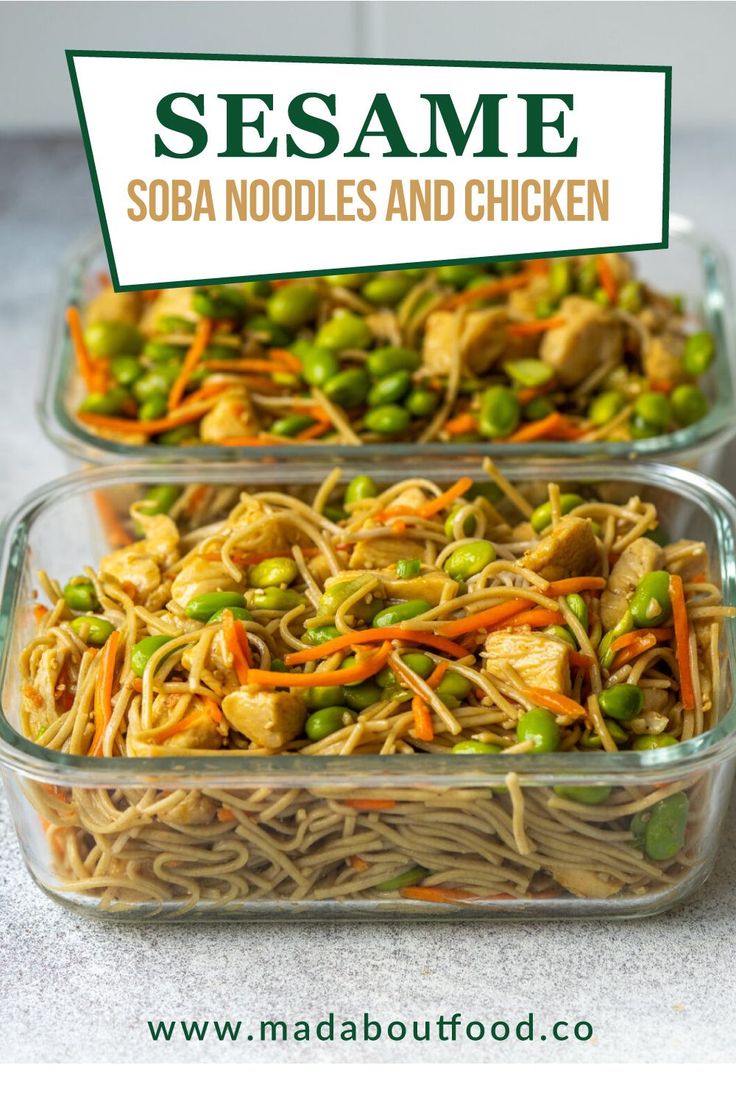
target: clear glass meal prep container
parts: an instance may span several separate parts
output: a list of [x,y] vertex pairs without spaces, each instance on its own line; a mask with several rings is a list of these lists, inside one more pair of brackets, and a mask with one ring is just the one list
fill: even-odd
[[[0,765],[24,859],[35,881],[56,900],[81,912],[119,919],[485,919],[496,917],[640,916],[660,912],[678,903],[702,884],[712,867],[730,789],[736,750],[736,622],[724,622],[721,690],[716,727],[687,743],[653,752],[591,753],[579,752],[513,756],[526,811],[544,812],[556,785],[604,784],[613,787],[605,806],[562,805],[552,846],[536,834],[533,816],[527,826],[533,854],[520,853],[510,830],[511,800],[503,785],[509,757],[448,755],[216,757],[94,760],[52,752],[19,735],[19,652],[34,634],[33,613],[38,568],[63,581],[110,550],[110,508],[124,519],[129,503],[143,496],[144,485],[161,481],[258,490],[300,486],[311,496],[323,474],[287,465],[229,465],[111,466],[67,476],[36,491],[5,521],[2,557],[2,710],[0,714]],[[414,837],[459,810],[473,821],[460,842],[461,855],[447,860],[488,872],[488,863],[519,872],[521,886],[531,863],[546,870],[563,864],[581,863],[595,881],[595,894],[554,889],[532,895],[520,888],[517,895],[471,894],[445,902],[416,900],[363,887],[348,894],[308,883],[310,863],[345,862],[364,834],[388,839],[380,847],[397,847],[408,866],[424,859]],[[549,462],[506,466],[505,471],[516,484],[535,482],[543,498],[546,483],[604,485],[605,497],[623,501],[636,492],[655,502],[673,540],[685,536],[707,542],[714,577],[728,605],[736,604],[736,500],[703,476],[657,464],[619,466]],[[631,843],[632,806],[652,805],[679,789],[688,792],[689,808],[684,847],[671,863],[646,862],[655,872],[614,881],[612,896],[596,895],[611,887],[609,847],[625,848],[624,866],[641,855]],[[203,829],[198,853],[172,861],[169,850],[178,830],[157,815],[192,793],[209,795],[219,808],[242,813],[236,824],[232,812]],[[115,889],[115,862],[135,863],[141,847],[164,868],[173,899],[146,889],[134,901]],[[257,878],[271,862],[269,844],[292,831],[290,858],[299,864],[303,882],[280,895],[262,887]],[[87,878],[80,862],[93,847],[106,854],[107,888]],[[310,824],[339,824],[338,840],[312,829],[299,840],[294,826],[306,815]],[[441,481],[448,483],[463,474],[481,478],[479,462],[455,466]],[[378,485],[395,482],[395,473],[386,465],[369,469]],[[427,475],[426,467],[416,464],[403,475]],[[604,810],[616,803],[615,820]]]
[[[711,404],[707,417],[691,426],[666,435],[630,442],[536,442],[528,444],[422,444],[422,456],[439,455],[444,460],[457,460],[481,453],[498,459],[513,460],[539,457],[607,460],[638,459],[669,459],[715,476],[724,451],[720,448],[736,430],[736,405],[734,398],[736,355],[729,267],[721,251],[700,236],[686,218],[671,216],[669,249],[637,252],[631,256],[643,277],[665,292],[682,294],[688,311],[697,315],[716,338],[717,356],[702,383]],[[44,431],[64,452],[87,462],[105,463],[127,460],[207,462],[246,458],[255,463],[271,457],[292,462],[393,462],[411,463],[417,446],[411,443],[351,445],[292,445],[255,447],[130,445],[98,437],[75,419],[74,413],[83,396],[83,386],[76,374],[63,313],[70,303],[83,304],[99,289],[99,276],[108,270],[101,241],[97,235],[73,253],[63,272],[53,321],[49,354],[39,393],[38,410]]]

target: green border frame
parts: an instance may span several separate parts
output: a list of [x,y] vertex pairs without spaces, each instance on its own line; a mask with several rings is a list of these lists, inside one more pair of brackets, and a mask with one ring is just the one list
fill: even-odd
[[[235,283],[320,275],[328,271],[335,274],[423,268],[462,263],[484,263],[500,260],[521,260],[539,257],[552,258],[562,256],[661,249],[669,246],[670,181],[671,163],[671,104],[672,66],[477,61],[459,60],[370,58],[286,55],[195,53],[77,50],[68,48],[65,52],[113,286],[115,292]],[[76,70],[75,59],[84,57],[178,60],[243,61],[259,62],[431,67],[474,68],[569,71],[640,72],[660,73],[665,77],[664,104],[662,228],[660,241],[641,244],[618,244],[593,249],[521,253],[476,257],[444,258],[432,261],[406,262],[335,269],[318,269],[180,281],[152,284],[121,284],[119,280]]]

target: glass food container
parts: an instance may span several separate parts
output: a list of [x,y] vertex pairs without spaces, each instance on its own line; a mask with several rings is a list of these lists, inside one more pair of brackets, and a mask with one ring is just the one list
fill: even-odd
[[[487,919],[493,917],[630,917],[658,913],[680,902],[704,882],[714,862],[731,783],[736,747],[736,622],[724,622],[716,725],[694,740],[656,751],[608,753],[572,752],[513,756],[513,780],[508,757],[441,754],[324,756],[103,758],[72,756],[41,747],[20,736],[20,653],[33,634],[36,573],[41,568],[62,581],[119,544],[115,521],[127,518],[127,508],[152,482],[196,483],[212,490],[213,513],[228,513],[238,489],[304,488],[312,496],[322,474],[288,465],[229,465],[112,466],[67,476],[35,492],[6,520],[2,556],[2,712],[0,716],[0,763],[22,852],[33,878],[54,899],[80,912],[119,919]],[[724,604],[736,603],[736,500],[701,475],[664,466],[546,463],[506,466],[511,481],[544,497],[546,483],[597,486],[605,501],[624,502],[634,493],[654,502],[673,540],[684,536],[706,542]],[[674,798],[682,838],[675,857],[653,860],[635,846],[636,814],[654,815],[666,798]],[[416,895],[349,862],[361,850],[374,860],[431,868],[438,891]],[[587,806],[558,795],[554,786],[610,786],[605,802]],[[216,814],[200,825],[184,827],[175,809],[204,799]],[[455,466],[441,481],[482,476],[479,463]],[[386,465],[369,469],[379,486],[395,482],[395,471]],[[486,888],[453,890],[459,880]],[[418,462],[405,475],[427,475]]]
[[[702,384],[711,405],[706,417],[688,427],[661,436],[626,442],[537,442],[526,444],[457,444],[431,443],[421,445],[422,454],[457,460],[481,453],[497,459],[513,460],[538,457],[610,460],[637,459],[671,459],[715,477],[724,452],[720,447],[736,430],[736,408],[734,398],[734,370],[736,354],[730,281],[727,263],[719,249],[700,237],[687,219],[672,215],[668,250],[636,252],[635,262],[643,278],[666,293],[681,295],[688,311],[697,316],[716,338],[717,355]],[[75,252],[64,269],[52,327],[51,343],[37,408],[44,431],[65,453],[88,462],[105,463],[127,460],[184,461],[247,459],[256,463],[271,458],[295,462],[379,462],[391,456],[391,462],[411,463],[417,446],[412,443],[348,445],[314,444],[270,445],[241,448],[216,445],[184,446],[130,445],[100,437],[78,422],[73,415],[83,395],[83,386],[76,374],[63,314],[69,304],[85,304],[99,289],[99,276],[108,270],[100,240],[96,236]]]

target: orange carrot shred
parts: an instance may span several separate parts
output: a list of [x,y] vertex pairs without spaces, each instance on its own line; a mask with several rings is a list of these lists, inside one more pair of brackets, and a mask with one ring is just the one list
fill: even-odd
[[234,821],[237,819],[235,814],[231,808],[222,806],[217,812],[217,818],[221,823],[225,823]]
[[505,439],[507,443],[524,443],[542,439],[555,440],[573,440],[579,437],[582,432],[562,413],[555,411],[545,417],[533,422],[526,424]]
[[245,685],[248,680],[250,672],[250,656],[247,638],[242,622],[235,620],[231,611],[225,608],[222,618],[224,636],[227,646],[233,657],[234,669],[241,685]]
[[359,856],[355,855],[348,857],[348,862],[350,866],[358,872],[365,872],[369,867],[369,863]]
[[672,604],[673,618],[675,637],[675,652],[678,666],[680,681],[680,692],[683,704],[686,710],[691,710],[695,708],[695,699],[690,660],[689,637],[689,626],[682,579],[679,575],[671,574],[669,585],[669,593]]
[[121,635],[119,630],[114,630],[104,645],[96,675],[94,696],[95,732],[93,743],[88,753],[92,756],[97,757],[102,755],[104,731],[112,715],[112,692],[116,658]]
[[85,342],[79,309],[71,304],[66,311],[66,319],[78,369],[89,391],[95,390],[96,375],[94,363],[89,353]]
[[530,608],[534,604],[524,599],[511,599],[483,611],[453,621],[439,628],[437,632],[445,637],[455,638],[478,629],[486,628],[504,621],[515,614]]
[[467,413],[462,413],[448,420],[442,428],[452,436],[476,432],[478,428],[478,423],[477,419],[474,415]]
[[525,693],[535,704],[548,709],[556,714],[574,717],[583,717],[587,716],[586,710],[580,703],[569,697],[555,691],[527,687]]
[[315,671],[310,673],[283,672],[260,669],[251,669],[248,674],[248,684],[290,687],[334,686],[362,681],[373,676],[384,667],[391,648],[391,642],[387,639],[372,657],[349,668],[330,671]]
[[453,310],[457,307],[488,298],[496,298],[528,285],[531,279],[531,273],[522,273],[491,281],[484,285],[452,295],[440,301],[435,309],[442,310]]
[[609,262],[606,256],[599,253],[596,257],[596,269],[599,281],[602,287],[609,299],[611,304],[615,304],[618,299],[618,287]]
[[415,727],[415,737],[425,742],[431,742],[434,738],[431,714],[426,704],[419,696],[415,695],[412,700],[412,711]]
[[395,808],[396,803],[394,800],[382,799],[354,798],[356,799],[346,799],[343,803],[349,807],[361,811],[369,811],[390,810]]
[[532,336],[539,333],[543,333],[556,328],[564,324],[564,320],[557,316],[553,316],[545,319],[537,319],[514,323],[510,323],[506,328],[507,336],[516,337]]
[[535,628],[559,625],[565,625],[565,620],[560,613],[542,607],[518,613],[497,624],[493,628],[494,632],[509,628],[522,626]]
[[453,642],[439,638],[435,634],[396,627],[355,631],[317,645],[287,655],[284,661],[287,666],[301,665],[353,647],[384,641],[401,641],[413,643],[426,648],[445,652],[458,658],[463,658],[468,654],[467,649]]
[[578,576],[550,583],[544,593],[550,597],[557,597],[580,592],[587,590],[601,590],[606,588],[606,579],[599,576]]
[[448,660],[441,660],[436,666],[430,677],[426,681],[428,686],[433,689],[437,687],[441,681],[449,665]]
[[456,481],[453,485],[444,492],[429,502],[420,507],[418,511],[419,515],[424,518],[430,517],[451,505],[456,499],[460,497],[468,490],[472,487],[472,479],[468,477],[462,477]]
[[610,646],[611,651],[615,653],[635,644],[645,635],[653,637],[655,642],[669,640],[673,634],[672,629],[668,628],[652,628],[635,630],[622,635],[612,642]]
[[183,398],[186,387],[195,371],[211,337],[213,326],[212,320],[208,318],[202,318],[198,324],[192,344],[189,346],[182,365],[181,370],[170,391],[168,404],[170,413],[176,408]]

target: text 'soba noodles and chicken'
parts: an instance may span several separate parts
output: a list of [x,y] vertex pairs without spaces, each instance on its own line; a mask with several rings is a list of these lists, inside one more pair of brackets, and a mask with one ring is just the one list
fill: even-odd
[[709,407],[700,383],[714,356],[714,339],[685,317],[679,301],[636,279],[631,262],[621,254],[475,265],[119,294],[105,287],[81,313],[75,306],[66,312],[77,365],[87,391],[75,415],[90,433],[130,444],[253,446],[299,443],[352,445],[400,442],[499,443],[624,441],[655,437],[698,422]]
[[461,478],[449,486],[418,477],[380,488],[366,475],[343,486],[335,470],[318,489],[248,490],[211,485],[151,488],[113,535],[119,547],[66,582],[40,576],[48,604],[36,606],[37,634],[21,653],[24,733],[48,749],[89,757],[498,756],[507,768],[492,785],[331,790],[326,783],[305,788],[80,788],[27,784],[45,828],[60,889],[99,898],[102,909],[123,908],[132,902],[181,907],[263,900],[318,901],[395,899],[468,904],[507,898],[644,896],[676,884],[695,862],[707,806],[708,777],[694,772],[665,786],[524,786],[516,768],[520,756],[581,751],[595,762],[623,750],[662,749],[693,738],[714,725],[722,696],[720,638],[723,617],[734,615],[711,580],[705,544],[667,536],[655,507],[635,496],[615,503],[606,487],[513,486],[487,461],[488,483]]

